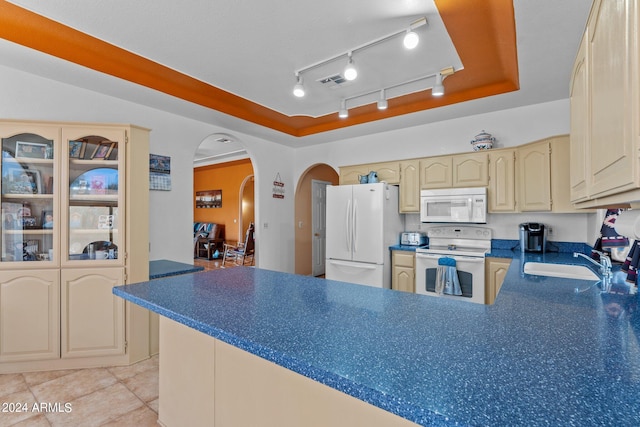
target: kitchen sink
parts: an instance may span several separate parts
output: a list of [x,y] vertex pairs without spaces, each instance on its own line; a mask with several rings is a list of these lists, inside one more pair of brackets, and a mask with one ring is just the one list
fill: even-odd
[[524,266],[524,273],[534,275],[576,279],[587,280],[600,280],[599,276],[587,267],[578,265],[556,264],[551,263],[527,262]]

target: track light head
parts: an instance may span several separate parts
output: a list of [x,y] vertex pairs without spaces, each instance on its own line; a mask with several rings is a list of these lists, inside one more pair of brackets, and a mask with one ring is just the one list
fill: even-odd
[[348,116],[348,111],[346,107],[346,100],[343,99],[341,102],[341,106],[339,112],[339,118],[347,118]]
[[295,85],[293,89],[293,92],[294,96],[299,97],[304,97],[305,93],[305,90],[302,81],[302,77],[298,74],[296,74],[297,79],[297,83]]
[[413,49],[418,46],[419,40],[419,35],[410,29],[408,29],[403,39],[403,44],[405,48],[410,50]]
[[346,80],[351,81],[356,79],[358,74],[357,70],[355,67],[351,52],[349,52],[348,55],[348,62],[346,67],[344,71],[344,76]]
[[388,107],[388,103],[385,96],[385,91],[383,88],[380,92],[380,98],[377,102],[377,108],[380,110],[386,110]]
[[444,95],[444,90],[442,74],[437,72],[436,76],[436,80],[434,85],[432,88],[432,96],[440,96]]

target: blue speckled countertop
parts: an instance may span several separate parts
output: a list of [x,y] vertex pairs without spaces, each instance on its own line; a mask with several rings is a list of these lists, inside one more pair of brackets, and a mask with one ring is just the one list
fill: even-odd
[[162,260],[154,260],[149,262],[149,279],[154,279],[197,272],[204,270],[204,267],[195,266],[193,265],[164,259]]
[[522,264],[528,260],[583,264],[566,253],[537,255],[512,253],[513,261],[494,305],[488,306],[245,267],[180,276],[113,288],[115,294],[193,328],[424,426],[464,425],[483,426],[547,426],[640,425],[640,315],[637,310],[637,296],[601,295],[595,282],[532,276],[522,273]]

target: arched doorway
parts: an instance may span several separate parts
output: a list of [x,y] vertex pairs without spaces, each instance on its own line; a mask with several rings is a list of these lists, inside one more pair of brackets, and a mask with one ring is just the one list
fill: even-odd
[[339,181],[338,173],[330,166],[326,164],[318,164],[310,167],[301,175],[296,189],[295,200],[295,274],[320,275],[324,274],[322,266],[324,265],[324,247],[322,231],[324,224],[323,195],[325,185],[337,185]]
[[[196,151],[194,158],[193,179],[194,208],[193,222],[213,223],[224,225],[224,240],[233,242],[244,241],[244,228],[248,227],[248,222],[255,222],[254,168],[249,154],[239,140],[228,134],[213,134],[203,140]],[[213,192],[220,197],[220,202],[210,207],[200,207],[195,201],[199,193]],[[219,264],[211,263],[210,268],[218,268]],[[204,260],[198,259],[198,265]],[[204,261],[213,261],[205,258]]]

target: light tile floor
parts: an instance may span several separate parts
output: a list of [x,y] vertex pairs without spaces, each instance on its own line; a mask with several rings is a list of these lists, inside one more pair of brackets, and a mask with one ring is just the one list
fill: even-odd
[[[39,427],[44,426],[63,426],[67,427],[104,426],[140,427],[157,426],[158,410],[158,355],[130,366],[56,371],[0,375],[0,427],[11,426]],[[45,403],[45,407],[37,406]]]

